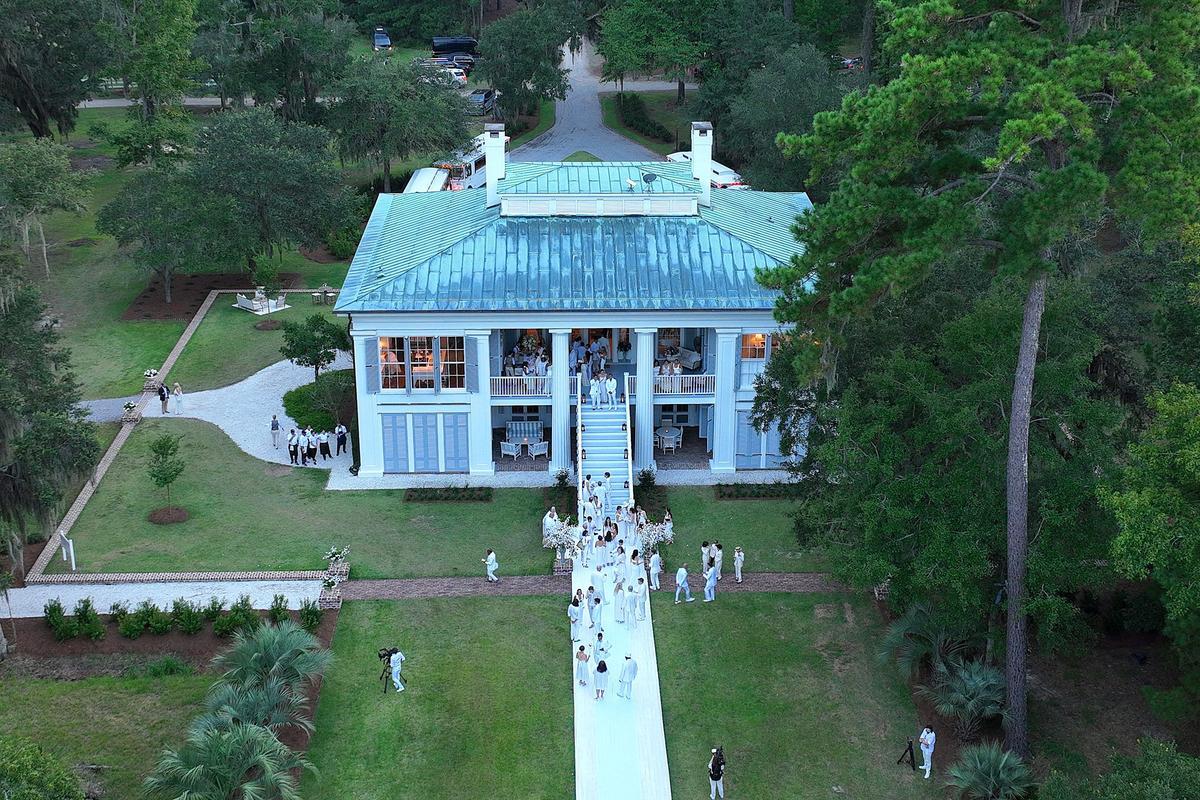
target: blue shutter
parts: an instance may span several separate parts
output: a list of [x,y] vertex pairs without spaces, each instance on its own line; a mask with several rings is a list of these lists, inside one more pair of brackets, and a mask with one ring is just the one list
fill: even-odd
[[735,466],[740,469],[753,469],[761,467],[762,435],[754,428],[750,418],[752,414],[748,411],[738,411],[736,425],[736,445]]
[[478,355],[477,340],[474,336],[466,335],[464,339],[464,361],[465,375],[464,386],[466,391],[474,393],[480,391],[478,376]]
[[408,464],[407,429],[406,414],[385,414],[381,416],[382,422],[384,469],[385,473],[404,473],[409,471]]
[[463,413],[443,414],[443,448],[445,472],[466,472],[469,468],[468,430],[468,415]]
[[767,468],[781,467],[787,459],[781,452],[780,438],[780,432],[778,423],[773,423],[766,433],[765,456]]
[[413,438],[413,467],[415,472],[438,472],[439,468],[438,459],[438,425],[437,414],[412,414]]
[[379,336],[365,338],[364,345],[366,350],[364,368],[364,391],[369,394],[379,393],[381,387],[380,368],[380,347]]

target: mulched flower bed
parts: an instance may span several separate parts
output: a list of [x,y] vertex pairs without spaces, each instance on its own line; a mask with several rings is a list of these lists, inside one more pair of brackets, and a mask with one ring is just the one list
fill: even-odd
[[[23,562],[24,570],[19,574],[14,574],[15,580],[12,588],[21,588],[25,586],[23,575],[31,569],[47,543],[46,541],[26,544],[23,550]],[[12,564],[6,554],[0,557],[0,573],[15,572],[12,568]]]
[[793,498],[799,496],[799,485],[788,483],[777,482],[765,484],[718,484],[714,486],[715,499],[722,500],[756,499],[775,498]]
[[[237,289],[254,290],[253,279],[245,272],[234,273],[206,273],[176,276],[172,283],[173,303],[167,304],[164,299],[161,281],[157,276],[151,278],[145,289],[137,296],[122,315],[122,319],[130,321],[149,320],[191,320],[212,289]],[[300,273],[284,272],[279,274],[280,285],[284,288],[298,288],[301,284]]]
[[[13,657],[20,660],[18,666],[22,674],[33,674],[74,679],[110,673],[113,657],[155,657],[173,655],[198,667],[205,667],[217,653],[229,647],[233,640],[216,636],[208,622],[198,634],[188,635],[176,630],[160,635],[145,632],[135,640],[121,636],[107,614],[100,617],[106,622],[106,636],[95,642],[83,636],[56,642],[53,633],[43,618],[17,619],[15,641],[8,618],[1,620],[11,645],[15,643]],[[330,647],[338,611],[326,609],[316,634],[325,647]],[[297,619],[297,612],[291,612],[292,619]]]
[[181,523],[187,521],[189,517],[187,510],[181,507],[172,506],[152,510],[148,515],[148,519],[151,523],[161,525]]
[[276,319],[268,319],[259,322],[254,325],[254,329],[261,331],[271,331],[280,329],[282,327],[282,323]]
[[489,487],[429,487],[427,488],[413,488],[405,490],[405,500],[409,502],[491,502],[493,498],[493,489]]
[[309,261],[322,264],[336,263],[346,260],[338,258],[331,253],[326,245],[322,244],[315,248],[301,247],[299,249],[300,254]]

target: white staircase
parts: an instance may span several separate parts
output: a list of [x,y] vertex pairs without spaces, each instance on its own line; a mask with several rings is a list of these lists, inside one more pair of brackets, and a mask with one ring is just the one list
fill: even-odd
[[617,506],[629,507],[632,498],[631,455],[628,409],[626,404],[619,403],[614,407],[602,407],[594,409],[588,404],[581,404],[579,412],[579,475],[581,482],[584,477],[591,475],[593,481],[603,480],[605,471],[611,474],[606,482],[609,489],[606,514],[614,519]]

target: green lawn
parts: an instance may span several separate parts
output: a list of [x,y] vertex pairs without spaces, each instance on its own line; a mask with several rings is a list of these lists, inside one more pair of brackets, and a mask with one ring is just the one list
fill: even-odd
[[586,151],[581,150],[573,153],[564,158],[564,162],[598,162],[602,160],[594,155]]
[[617,111],[615,93],[607,92],[600,94],[602,121],[605,126],[663,156],[677,151],[690,149],[690,116],[686,109],[676,104],[676,91],[637,92],[645,101],[650,118],[661,122],[667,129],[675,133],[676,139],[669,142],[662,142],[645,136],[624,126],[621,122]]
[[[354,577],[393,577],[483,575],[480,561],[487,546],[497,550],[503,574],[549,574],[553,555],[541,546],[540,523],[543,510],[541,490],[501,490],[492,503],[406,503],[402,491],[324,491],[327,472],[268,464],[243,453],[222,431],[206,422],[183,420],[146,420],[138,425],[72,531],[81,571],[289,570],[322,568],[321,555],[332,545],[350,545]],[[172,490],[171,501],[188,509],[189,521],[164,527],[147,522],[147,513],[166,503],[145,474],[149,441],[162,432],[182,434],[186,469]]]
[[60,756],[68,764],[98,764],[106,767],[96,774],[108,798],[140,798],[142,781],[152,768],[163,747],[179,745],[212,680],[208,675],[155,678],[126,678],[98,677],[75,681],[63,681],[7,677],[0,681],[0,737],[21,734]]
[[942,781],[925,782],[919,774],[895,764],[908,737],[920,729],[907,689],[892,670],[878,666],[873,654],[880,627],[871,605],[858,597],[757,593],[720,595],[713,605],[654,602],[654,624],[673,797],[680,798],[708,797],[706,766],[711,747],[724,745],[728,761],[726,792],[732,798],[861,798],[873,800],[903,800],[942,797]]
[[[324,681],[309,756],[321,774],[305,776],[301,790],[306,800],[375,800],[380,797],[434,800],[475,797],[570,800],[574,795],[572,694],[566,659],[568,645],[560,598],[553,597],[469,598],[347,603],[341,610],[333,643],[336,661]],[[393,645],[403,649],[408,687],[404,693],[381,694],[377,648]]]
[[722,571],[732,575],[734,547],[741,546],[746,554],[745,568],[747,572],[798,572],[824,570],[824,563],[819,554],[809,550],[802,550],[796,542],[791,514],[795,507],[795,501],[780,499],[739,500],[715,500],[713,487],[673,487],[668,490],[668,504],[674,520],[675,542],[664,551],[666,565],[673,571],[681,561],[687,561],[690,572],[699,573],[699,548],[703,541],[720,541],[725,554]]
[[214,388],[237,382],[282,359],[280,350],[283,340],[283,330],[259,331],[254,326],[265,319],[284,321],[300,321],[313,314],[321,314],[337,320],[332,313],[332,306],[314,306],[308,294],[291,294],[288,301],[293,307],[266,317],[259,317],[234,307],[235,296],[222,294],[211,308],[185,348],[169,376],[171,382],[179,381],[186,393]]

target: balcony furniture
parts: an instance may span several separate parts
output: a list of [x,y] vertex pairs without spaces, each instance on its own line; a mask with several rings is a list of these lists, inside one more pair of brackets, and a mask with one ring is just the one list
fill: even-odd
[[548,457],[549,442],[544,440],[536,442],[532,442],[527,445],[528,455],[535,460],[539,456],[544,456]]
[[502,456],[513,456],[514,462],[520,457],[522,449],[522,444],[515,442],[509,442],[505,441],[500,443],[500,447]]
[[519,442],[523,441],[538,442],[542,441],[544,437],[544,428],[540,421],[528,421],[524,422],[509,422],[506,426],[506,440],[509,442]]
[[702,362],[702,358],[700,353],[684,348],[679,351],[678,361],[685,369],[692,370],[699,368]]

